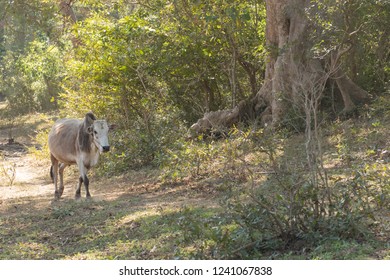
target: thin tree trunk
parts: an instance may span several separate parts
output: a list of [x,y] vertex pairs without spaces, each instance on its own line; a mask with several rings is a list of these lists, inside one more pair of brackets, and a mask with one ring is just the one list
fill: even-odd
[[[64,28],[66,25],[66,23],[70,23],[72,25],[76,23],[77,22],[77,18],[72,6],[76,0],[59,0],[60,13],[63,15],[64,19]],[[74,48],[78,47],[80,43],[78,39],[74,36],[72,34],[71,41]]]

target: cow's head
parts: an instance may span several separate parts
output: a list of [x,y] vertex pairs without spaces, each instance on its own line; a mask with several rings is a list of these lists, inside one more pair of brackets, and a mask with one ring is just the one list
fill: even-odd
[[116,126],[114,125],[108,125],[107,121],[105,120],[96,120],[96,118],[92,113],[88,113],[86,116],[85,120],[88,124],[87,128],[87,132],[92,136],[93,140],[93,142],[99,150],[101,152],[108,152],[110,149],[110,147],[108,139],[108,132]]

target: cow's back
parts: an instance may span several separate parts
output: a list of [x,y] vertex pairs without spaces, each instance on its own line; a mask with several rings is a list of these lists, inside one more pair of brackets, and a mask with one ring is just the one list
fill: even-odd
[[74,119],[59,119],[53,126],[49,134],[48,139],[48,143],[51,154],[59,161],[68,164],[75,164],[77,155],[76,144],[77,135],[82,121]]

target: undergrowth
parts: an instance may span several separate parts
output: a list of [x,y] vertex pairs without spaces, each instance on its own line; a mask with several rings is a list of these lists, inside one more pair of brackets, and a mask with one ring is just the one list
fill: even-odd
[[[197,226],[192,225],[196,230],[190,231],[191,238],[203,231],[204,240],[212,240],[197,249],[196,257],[213,258],[218,251],[218,257],[229,258],[248,258],[270,256],[281,258],[286,255],[306,258],[349,258],[353,255],[347,254],[343,256],[331,253],[327,256],[324,251],[328,244],[356,244],[364,244],[363,251],[383,246],[388,249],[390,233],[388,216],[390,212],[390,164],[388,119],[379,117],[371,109],[362,111],[359,119],[330,122],[321,129],[320,153],[308,149],[306,136],[281,129],[277,132],[250,128],[245,131],[233,129],[227,138],[221,140],[199,139],[177,142],[173,149],[166,151],[168,160],[163,163],[162,180],[167,184],[192,179],[204,184],[210,184],[221,193],[221,207],[226,211],[217,217],[221,224],[208,231],[201,224],[205,221],[199,218]],[[382,99],[377,102],[384,111],[387,106]],[[361,258],[359,249],[356,249],[356,258]],[[313,157],[314,152],[316,157],[314,162]]]

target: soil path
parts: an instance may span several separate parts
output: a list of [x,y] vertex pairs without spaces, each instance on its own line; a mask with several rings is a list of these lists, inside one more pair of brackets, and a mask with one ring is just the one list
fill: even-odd
[[45,195],[52,191],[52,187],[46,164],[38,161],[28,154],[27,148],[25,145],[18,143],[12,143],[0,143],[0,151],[1,155],[0,164],[0,199],[18,198],[30,196],[38,196]]

